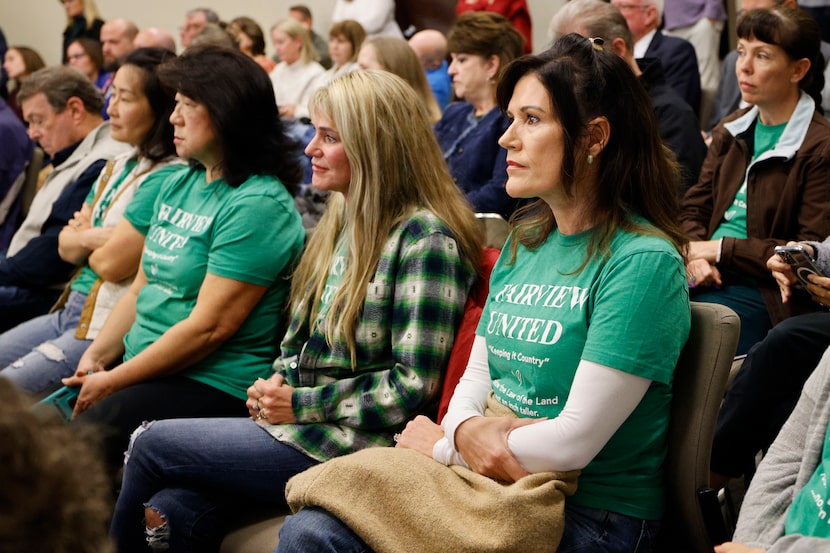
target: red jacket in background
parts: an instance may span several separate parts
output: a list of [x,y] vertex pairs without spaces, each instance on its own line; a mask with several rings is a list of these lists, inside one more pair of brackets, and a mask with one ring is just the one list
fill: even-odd
[[456,7],[456,15],[460,15],[465,12],[470,11],[488,11],[497,13],[507,18],[510,22],[522,35],[525,39],[524,53],[531,53],[533,49],[532,28],[530,15],[526,0],[458,0]]

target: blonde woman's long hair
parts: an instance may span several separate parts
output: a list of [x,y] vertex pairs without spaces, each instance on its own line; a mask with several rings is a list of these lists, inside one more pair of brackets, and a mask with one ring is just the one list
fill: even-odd
[[416,93],[404,80],[388,72],[376,71],[359,71],[342,76],[315,92],[309,103],[310,113],[332,121],[341,138],[352,173],[347,196],[334,192],[325,212],[316,228],[292,278],[291,304],[296,312],[309,319],[312,332],[317,324],[318,308],[338,245],[345,242],[347,261],[341,284],[333,298],[325,320],[325,334],[330,345],[337,339],[345,339],[351,352],[353,368],[356,362],[356,331],[368,287],[391,230],[418,209],[426,209],[437,215],[454,235],[462,255],[474,272],[479,269],[482,252],[481,232],[471,207],[452,179],[433,133],[426,111],[417,100]]
[[[102,19],[100,13],[94,0],[82,0],[83,8],[83,12],[86,22],[86,28],[90,29],[96,19]],[[67,16],[67,26],[71,26],[74,22],[72,17]],[[57,0],[62,4],[63,4],[63,0]]]
[[435,98],[419,59],[406,40],[395,37],[378,36],[366,39],[362,47],[370,45],[374,48],[378,62],[384,69],[401,77],[416,91],[427,109],[430,122],[434,124],[441,118],[442,112]]
[[312,41],[310,32],[300,23],[292,18],[286,18],[274,24],[271,29],[272,32],[277,29],[285,33],[292,39],[301,38],[301,43],[300,60],[303,65],[316,61],[318,61],[319,57]]

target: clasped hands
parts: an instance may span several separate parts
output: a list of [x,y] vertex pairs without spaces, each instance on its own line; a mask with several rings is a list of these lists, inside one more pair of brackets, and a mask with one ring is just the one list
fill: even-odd
[[284,378],[281,374],[276,373],[268,380],[260,378],[255,381],[253,385],[248,388],[246,405],[251,416],[255,421],[273,424],[288,424],[297,422],[292,405],[292,397],[295,388],[285,383]]
[[100,401],[117,391],[118,387],[112,372],[106,370],[104,365],[93,360],[89,356],[83,355],[73,376],[61,379],[64,385],[70,387],[82,387],[76,401],[72,416],[73,419]]
[[715,265],[720,241],[718,240],[708,240],[704,241],[690,241],[688,245],[687,255],[686,272],[687,279],[690,288],[705,286],[722,286],[722,280],[721,273]]
[[[457,429],[455,435],[455,444],[460,454],[474,472],[505,482],[513,482],[529,474],[520,464],[508,447],[508,435],[513,429],[535,423],[540,421],[534,419],[477,416],[466,420]],[[412,449],[432,458],[434,445],[444,436],[443,428],[424,416],[418,416],[408,423],[398,439],[396,447]]]

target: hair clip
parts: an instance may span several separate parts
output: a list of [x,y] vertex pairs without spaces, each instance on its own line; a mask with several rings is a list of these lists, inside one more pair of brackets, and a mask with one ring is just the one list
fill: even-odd
[[592,43],[592,45],[595,50],[602,51],[603,49],[604,42],[605,42],[603,38],[599,37],[592,37],[587,39]]

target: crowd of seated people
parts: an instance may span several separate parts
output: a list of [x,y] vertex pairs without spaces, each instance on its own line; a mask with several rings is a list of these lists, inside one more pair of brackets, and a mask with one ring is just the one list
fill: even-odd
[[[688,301],[723,303],[740,315],[741,333],[736,355],[747,356],[725,396],[713,442],[711,485],[754,473],[758,451],[769,454],[755,474],[734,542],[719,546],[719,553],[799,550],[829,536],[813,521],[809,498],[830,498],[821,479],[827,361],[820,363],[830,338],[830,127],[823,111],[827,66],[821,26],[793,0],[746,0],[732,30],[738,48],[726,57],[711,120],[700,75],[712,91],[712,51],[682,39],[711,41],[725,16],[705,0],[568,0],[549,23],[549,45],[534,51],[527,2],[460,0],[444,31],[398,27],[394,1],[337,0],[329,29],[317,29],[309,7],[293,4],[276,23],[240,16],[226,21],[209,6],[187,10],[177,40],[165,29],[102,16],[93,0],[61,0],[67,16],[61,66],[46,67],[37,50],[15,43],[2,54],[8,85],[0,107],[0,378],[38,400],[57,390],[77,392],[69,425],[95,428],[103,447],[104,470],[119,496],[110,534],[119,551],[146,551],[145,540],[177,550],[214,550],[222,542],[228,516],[253,502],[285,507],[284,487],[291,476],[370,447],[393,446],[504,482],[543,472],[581,470],[576,494],[566,498],[558,538],[569,552],[606,514],[615,517],[613,552],[633,551],[659,528],[662,460],[673,368],[688,331]],[[467,372],[442,427],[429,420],[445,366],[480,259],[481,241],[472,212],[500,214],[512,230],[495,272]],[[326,503],[306,503],[281,534],[280,550],[385,550],[378,538]],[[553,343],[524,344],[539,328],[509,326],[528,312],[527,287],[561,287],[567,280],[585,317],[561,325]],[[512,400],[531,391],[562,398],[530,418]],[[774,249],[796,245],[815,275],[803,277]],[[537,357],[564,346],[569,354],[527,372],[515,357]],[[637,339],[660,345],[659,354],[623,359]],[[575,442],[576,462],[537,445]],[[619,487],[618,473],[634,471],[641,488]],[[639,465],[616,460],[637,441]],[[490,401],[520,416],[489,417]],[[45,154],[42,167],[27,167],[38,147]]]

